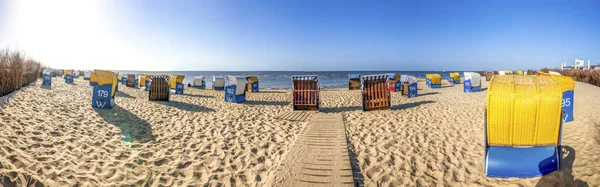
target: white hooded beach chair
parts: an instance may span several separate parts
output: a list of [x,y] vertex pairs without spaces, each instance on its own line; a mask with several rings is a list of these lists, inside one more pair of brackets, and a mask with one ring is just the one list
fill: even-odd
[[43,78],[42,87],[49,87],[47,88],[51,87],[52,75],[51,76],[52,72],[52,69],[44,69],[43,72]]
[[224,77],[222,76],[213,76],[213,82],[212,84],[213,90],[224,90]]
[[477,92],[481,91],[481,76],[479,73],[471,72],[464,72],[465,80],[463,84],[464,89],[462,90],[465,92]]
[[205,89],[205,76],[197,76],[195,77],[194,78],[193,83],[193,87],[197,89]]
[[227,75],[226,77],[225,75],[225,94],[224,98],[226,102],[241,103],[246,101],[246,77],[238,76]]
[[402,76],[401,80],[402,84],[402,95],[407,97],[409,98],[418,97],[418,91],[417,82],[417,78],[413,76],[403,75]]

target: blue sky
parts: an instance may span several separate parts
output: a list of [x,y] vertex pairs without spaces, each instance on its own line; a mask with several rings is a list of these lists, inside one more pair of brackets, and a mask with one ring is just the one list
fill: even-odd
[[83,1],[12,1],[0,0],[0,45],[21,50],[51,66],[59,68],[91,69],[96,68],[138,70],[233,70],[237,71],[254,70],[398,70],[403,71],[436,70],[537,69],[550,66],[558,66],[562,58],[570,64],[576,56],[600,64],[600,1],[376,1],[228,1]]

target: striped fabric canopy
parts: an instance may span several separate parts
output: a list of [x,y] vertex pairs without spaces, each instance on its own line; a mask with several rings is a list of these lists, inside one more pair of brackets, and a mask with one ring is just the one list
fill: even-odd
[[387,74],[378,74],[374,75],[365,75],[361,76],[361,81],[375,80],[380,79],[388,79],[389,77],[389,75]]
[[318,81],[318,76],[316,75],[293,75],[295,76],[291,76],[292,81],[297,80],[301,81],[305,80]]
[[[160,76],[165,79],[165,81],[169,82],[167,81],[169,81],[169,77],[167,76]],[[146,78],[148,78],[151,83],[152,81],[154,76],[149,76]]]

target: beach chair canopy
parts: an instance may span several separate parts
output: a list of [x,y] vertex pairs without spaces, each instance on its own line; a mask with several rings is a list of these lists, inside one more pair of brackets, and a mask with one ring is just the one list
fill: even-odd
[[245,93],[246,89],[246,77],[238,76],[229,75],[225,76],[225,86],[230,86],[235,85],[236,87],[236,95],[240,95]]
[[513,73],[516,75],[524,75],[524,72],[521,70],[517,70]]
[[402,83],[403,81],[403,83],[408,81],[408,75],[401,75],[400,78],[401,76],[400,80]]
[[396,80],[396,81],[400,79],[401,77],[401,75],[397,73],[387,73],[388,77],[388,79],[392,80]]
[[360,79],[360,74],[349,74],[348,77],[349,75],[349,79]]
[[172,75],[170,76],[169,77],[169,84],[171,89],[176,89],[176,83],[182,83],[185,77],[184,75]]
[[525,146],[554,145],[558,145],[561,114],[561,103],[562,93],[558,84],[548,76],[519,76],[511,75],[509,76],[495,76],[490,84],[487,95],[487,103],[486,107],[487,111],[487,143],[490,145],[513,146]]
[[91,76],[92,71],[84,71],[84,78],[90,78]]
[[202,85],[202,81],[206,80],[205,79],[205,76],[196,76],[195,78],[194,76],[193,85]]
[[348,75],[349,79],[349,90],[356,90],[360,89],[360,75],[358,74],[350,74]]
[[406,83],[413,84],[411,83],[416,83],[418,81],[416,77],[415,76],[401,75],[401,82]]
[[113,73],[113,72],[105,70],[94,70],[95,80],[98,85],[99,86],[108,85],[112,85],[112,91],[111,96],[113,96],[114,97],[118,80],[117,79],[116,74]]
[[254,76],[247,76],[246,79],[247,83],[251,83],[258,82],[258,77]]
[[73,76],[73,74],[74,70],[66,70],[65,73],[65,75],[69,75]]
[[426,74],[426,78],[427,78],[431,80],[431,84],[432,84],[436,85],[441,84],[441,75],[437,74]]
[[51,69],[47,68],[43,70],[43,74],[47,74],[50,75],[53,70]]
[[497,72],[499,73],[497,74],[502,75],[512,75],[513,73],[513,71],[509,70],[502,70]]
[[146,85],[146,80],[149,80],[149,76],[147,75],[140,75],[138,83],[140,87],[144,87],[146,86],[145,83]]
[[97,83],[97,76],[95,72],[96,71],[92,71],[90,74],[90,82],[94,82]]
[[457,72],[453,72],[449,74],[450,76],[455,82],[460,81],[460,74]]
[[359,78],[361,79],[361,84],[365,82],[366,81],[373,80],[388,79],[390,78],[390,74],[376,74],[374,75],[363,75]]
[[559,75],[560,77],[561,74],[557,72],[551,71],[549,71],[549,74],[555,75]]
[[291,77],[291,80],[294,81],[312,81],[319,82],[318,80],[318,76],[316,75],[295,75]]
[[224,77],[222,76],[213,76],[213,86],[219,87],[223,87],[225,83],[224,82]]
[[471,86],[474,87],[480,87],[481,85],[481,75],[479,73],[471,72],[464,72],[465,81],[466,80],[471,80]]
[[574,90],[575,88],[575,82],[572,78],[568,76],[564,76],[556,75],[551,74],[550,77],[559,84],[559,86],[561,90],[561,92],[564,92],[570,90]]

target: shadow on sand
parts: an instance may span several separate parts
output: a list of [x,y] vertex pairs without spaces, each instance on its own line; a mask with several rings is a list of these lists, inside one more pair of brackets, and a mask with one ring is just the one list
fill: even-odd
[[562,153],[560,163],[560,170],[544,176],[539,181],[536,186],[542,187],[549,186],[582,186],[586,187],[589,186],[586,182],[578,179],[574,179],[572,171],[573,164],[576,157],[576,151],[572,147],[568,146],[562,146]]
[[170,106],[181,110],[193,112],[215,112],[215,110],[211,108],[206,107],[188,103],[186,103],[178,101],[153,101],[154,103],[161,104],[166,106]]
[[[364,185],[364,177],[361,170],[357,156],[351,143],[350,139],[346,135],[346,140],[348,152],[352,170],[352,174],[354,181],[354,186],[359,187],[365,186]],[[348,132],[347,130],[346,128],[346,132]]]
[[435,101],[418,101],[420,102],[408,103],[393,106],[392,105],[391,110],[402,110],[411,108],[419,106],[423,104],[435,103]]
[[421,94],[419,92],[418,96],[422,96],[433,95],[441,94],[438,92],[430,92]]
[[257,105],[274,106],[286,106],[290,104],[290,102],[271,101],[270,101],[247,101],[243,104],[252,105]]
[[261,90],[258,92],[253,92],[250,94],[259,93],[285,93],[285,91],[268,90]]
[[131,98],[133,99],[137,97],[134,97],[124,92],[120,91],[118,92],[116,92],[115,95],[117,97]]
[[115,105],[112,109],[94,109],[106,122],[119,127],[123,136],[123,140],[129,142],[145,142],[152,141],[155,139],[152,133],[151,125],[147,121],[140,118],[134,114],[119,106]]
[[44,187],[45,185],[41,182],[33,177],[31,175],[19,172],[11,171],[12,172],[4,173],[0,173],[0,186],[6,186],[4,187],[14,186],[18,186],[39,187]]
[[216,98],[213,96],[199,95],[184,94],[182,95],[184,96],[198,98]]

